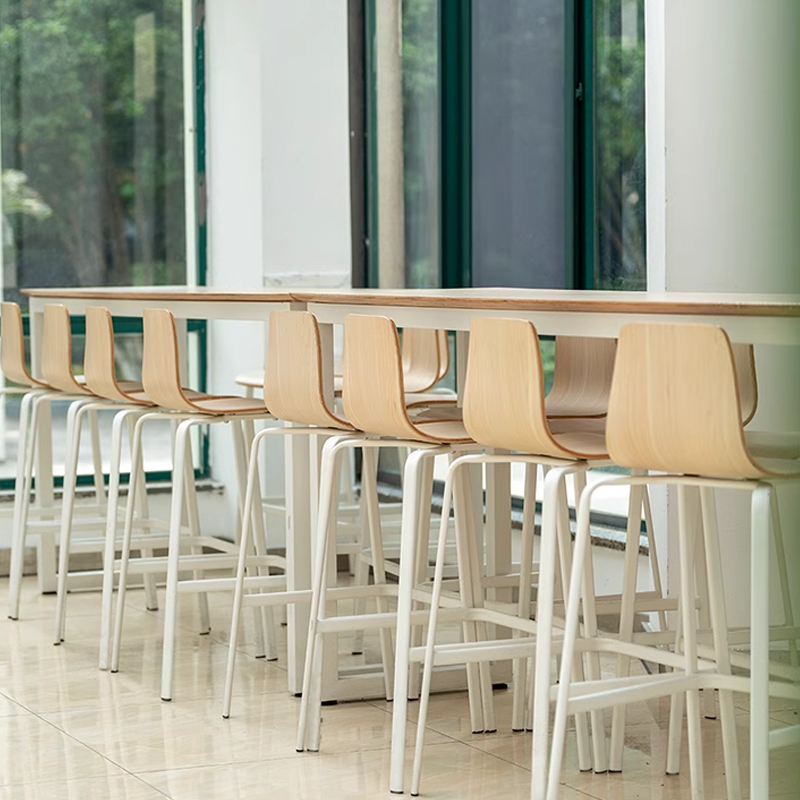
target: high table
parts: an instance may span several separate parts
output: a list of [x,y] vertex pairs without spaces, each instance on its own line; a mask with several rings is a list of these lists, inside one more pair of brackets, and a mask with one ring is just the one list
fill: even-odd
[[[722,326],[734,342],[800,346],[800,295],[627,292],[482,288],[444,290],[250,290],[180,287],[116,287],[36,289],[24,290],[30,298],[33,369],[38,372],[43,307],[47,303],[63,303],[72,314],[82,314],[89,305],[104,305],[113,315],[140,316],[144,308],[168,307],[178,319],[266,320],[271,310],[307,309],[317,316],[321,328],[325,374],[333,375],[332,325],[342,323],[349,313],[381,314],[393,318],[398,326],[445,329],[457,331],[457,373],[460,385],[465,374],[466,344],[471,319],[480,316],[518,317],[532,321],[542,335],[616,337],[625,322],[639,321],[711,323]],[[308,450],[303,437],[291,437],[286,452],[287,520],[287,547],[293,547],[293,571],[287,578],[288,588],[301,589],[310,587],[310,532],[311,518]],[[510,560],[507,537],[499,534],[509,526],[510,481],[507,467],[495,467],[487,476],[487,539],[496,544],[490,551],[489,567],[501,570]],[[300,691],[307,608],[295,605],[290,612],[288,660],[289,692]],[[45,548],[38,565],[43,576],[54,574],[54,555]],[[343,699],[351,689],[329,686],[325,696]],[[52,502],[52,488],[42,487],[41,503]],[[48,459],[44,446],[39,458]],[[357,688],[353,696],[365,696]]]
[[[190,319],[265,321],[271,311],[303,309],[305,305],[296,302],[289,291],[260,291],[220,290],[203,287],[116,287],[37,289],[24,290],[30,300],[32,370],[39,376],[44,305],[51,303],[63,303],[72,315],[82,315],[89,306],[105,306],[113,316],[141,317],[146,308],[168,308],[175,317],[180,341],[185,344],[186,321]],[[309,450],[304,437],[290,436],[285,441],[287,556],[296,569],[287,574],[287,588],[291,590],[311,589],[310,540],[311,519]],[[287,610],[288,626],[287,659],[289,692],[298,693],[301,687],[308,613],[308,605],[293,605]],[[55,549],[52,540],[43,542],[37,551],[37,565],[40,587],[43,591],[55,591]],[[40,437],[37,458],[37,470],[40,475],[51,474],[52,449],[48,437]],[[37,502],[44,506],[53,505],[53,488],[42,481],[37,487]],[[332,354],[332,344],[323,338],[324,348]],[[187,365],[186,351],[180,354],[181,364]],[[49,429],[45,421],[42,430]]]

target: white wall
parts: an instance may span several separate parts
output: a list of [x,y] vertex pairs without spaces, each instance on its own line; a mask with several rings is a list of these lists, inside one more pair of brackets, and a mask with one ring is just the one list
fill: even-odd
[[265,282],[270,285],[291,284],[350,286],[351,264],[349,177],[348,67],[347,0],[304,0],[288,3],[283,0],[264,0],[260,3],[262,148],[263,208],[262,232]]
[[[206,4],[209,286],[257,288],[278,285],[348,286],[351,272],[349,172],[347,0],[238,0]],[[212,391],[234,392],[237,373],[264,367],[264,327],[250,323],[213,323],[209,343],[209,378]],[[232,527],[235,519],[235,475],[228,426],[214,426],[211,444],[212,476],[230,488],[225,496]],[[273,444],[268,462],[273,492],[281,492],[283,470],[280,449]]]
[[[800,5],[794,0],[702,0],[655,0],[649,10],[652,19],[663,15],[662,40],[648,39],[648,165],[656,167],[647,200],[653,207],[650,225],[652,277],[674,291],[800,292],[800,171],[796,145],[800,140]],[[800,431],[800,350],[774,347],[756,349],[759,382],[759,409],[752,428]],[[727,597],[734,624],[745,622],[748,608],[749,516],[747,501],[727,493],[719,498],[721,528],[724,533],[725,569],[737,591]],[[796,520],[800,514],[798,497],[781,492],[783,519]],[[789,536],[789,565],[800,563],[797,536]],[[647,33],[658,33],[655,25]]]

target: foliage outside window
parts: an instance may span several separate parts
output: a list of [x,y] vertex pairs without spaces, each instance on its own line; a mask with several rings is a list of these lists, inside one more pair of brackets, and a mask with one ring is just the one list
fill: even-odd
[[598,0],[595,7],[595,78],[596,228],[597,246],[596,289],[644,290],[646,286],[646,256],[645,97],[644,0]]
[[438,9],[436,0],[405,0],[402,4],[402,82],[403,104],[404,211],[406,275],[406,286],[416,288],[439,287],[441,280],[439,258],[439,96]]
[[[160,284],[186,282],[185,249],[181,0],[0,0],[0,110],[2,117],[3,204],[5,209],[3,296],[25,302],[17,290],[23,286]],[[15,214],[8,176],[24,176],[21,186],[52,211],[51,215]]]

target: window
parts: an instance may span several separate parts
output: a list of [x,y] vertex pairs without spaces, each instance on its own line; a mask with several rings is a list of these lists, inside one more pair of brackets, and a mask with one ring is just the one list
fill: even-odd
[[[182,0],[81,0],[75,3],[46,0],[0,0],[0,172],[2,179],[2,249],[0,278],[3,298],[28,306],[20,288],[37,286],[178,284],[197,281],[194,263],[187,274],[187,257],[195,253],[194,202],[186,203],[184,120],[184,48],[183,35]],[[121,377],[137,378],[141,354],[141,323],[121,321],[117,364]],[[0,476],[7,477],[13,471],[16,443],[9,437]],[[10,434],[19,404],[9,400],[5,407]],[[169,453],[165,451],[149,467],[162,469]],[[76,350],[80,349],[80,321],[76,321]]]
[[20,300],[17,288],[34,285],[114,285],[184,283],[186,279],[181,14],[180,0],[84,0],[79,3],[54,3],[43,0],[2,0],[0,7],[0,101],[2,105],[2,160],[6,198],[3,285],[4,298]]
[[645,289],[644,0],[506,0],[497,3],[484,0],[364,0],[367,164],[366,195],[367,284],[377,286],[505,286]]
[[595,85],[594,149],[596,164],[595,211],[596,225],[596,287],[600,289],[646,290],[646,229],[644,114],[644,0],[598,0],[595,12]]

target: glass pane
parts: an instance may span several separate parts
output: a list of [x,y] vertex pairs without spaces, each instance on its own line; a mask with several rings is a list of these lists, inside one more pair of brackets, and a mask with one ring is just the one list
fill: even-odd
[[474,286],[510,286],[554,288],[565,287],[565,212],[564,3],[560,0],[472,0],[472,206],[473,246],[472,281]]
[[[18,432],[21,394],[7,394],[0,397],[0,480],[14,480],[19,440]],[[163,472],[171,470],[172,424],[169,420],[153,420],[143,426],[143,456],[145,468],[148,472]],[[115,338],[115,360],[117,376],[122,380],[140,381],[143,340],[141,333],[116,333]],[[70,401],[52,402],[52,431],[54,474],[61,477],[64,473],[66,438],[66,416]],[[115,411],[98,411],[98,422],[103,468],[105,472],[109,471],[111,447],[111,426]],[[79,455],[79,475],[92,474],[93,463],[90,439],[84,424]],[[191,368],[199,362],[197,351],[200,345],[198,334],[190,331],[188,343],[190,362],[189,386],[199,386],[199,379]],[[73,334],[73,364],[76,374],[82,373],[84,336]],[[130,472],[130,455],[127,438],[123,436],[122,472]],[[196,468],[202,467],[201,451],[195,436],[193,447]]]
[[3,296],[26,303],[17,289],[29,286],[160,284],[185,282],[185,258],[181,14],[181,0],[88,0],[66,3],[43,0],[0,0],[0,108],[2,115],[3,224]]
[[437,0],[402,0],[402,76],[403,112],[404,204],[404,226],[406,286],[416,288],[430,288],[440,286],[439,241],[439,140],[438,21]]
[[597,289],[646,290],[646,228],[645,123],[644,91],[645,83],[644,0],[599,0],[596,4],[596,57],[595,104],[597,256]]

